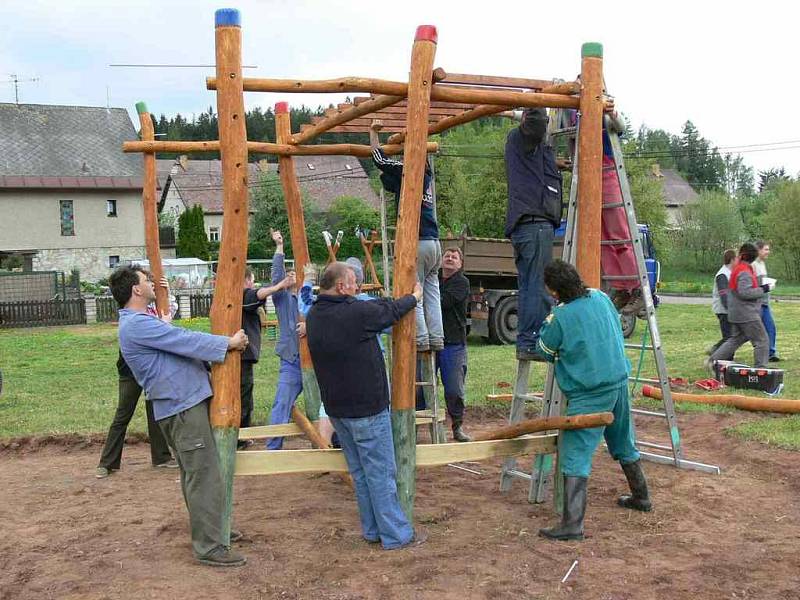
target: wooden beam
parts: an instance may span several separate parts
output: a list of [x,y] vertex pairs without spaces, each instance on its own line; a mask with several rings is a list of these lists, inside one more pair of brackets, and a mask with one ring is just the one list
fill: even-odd
[[[436,52],[437,32],[435,26],[421,25],[417,29],[412,49],[408,91],[408,137],[404,152],[402,180],[397,221],[394,274],[394,296],[398,298],[412,292],[416,281],[416,263],[418,248],[419,226],[426,160],[427,126],[429,106],[431,98],[433,60]],[[394,325],[392,337],[392,425],[397,467],[397,488],[401,506],[412,524],[415,492],[416,430],[413,425],[416,393],[416,365],[415,316],[413,310]]]
[[[242,440],[250,439],[254,440],[272,437],[295,437],[307,435],[297,424],[291,422],[286,424],[259,426],[244,428],[239,430],[239,439]],[[431,417],[415,416],[415,426],[423,426],[430,425],[431,421]],[[446,420],[445,416],[441,415],[440,420]],[[313,424],[318,423],[318,420],[310,421]]]
[[[436,134],[456,126],[476,120],[480,118],[493,115],[509,109],[510,107],[487,105],[479,106],[472,110],[464,112],[458,115],[450,116],[440,120],[428,128],[428,136]],[[390,143],[403,143],[406,137],[406,133],[400,133],[391,136],[389,139]]]
[[581,113],[578,140],[578,192],[577,254],[576,267],[587,287],[599,288],[601,284],[600,253],[602,206],[602,158],[603,154],[602,133],[603,105],[603,72],[602,45],[598,43],[585,43],[582,48],[582,59],[580,109]]
[[311,128],[293,136],[290,141],[294,144],[301,144],[310,141],[322,133],[329,130],[338,125],[344,124],[358,117],[381,109],[396,103],[403,99],[403,96],[396,96],[384,95],[362,104],[358,106],[353,106],[321,121]]
[[[792,399],[766,398],[732,394],[692,394],[671,392],[672,400],[680,402],[692,402],[704,404],[713,404],[732,407],[742,410],[761,412],[769,412],[789,414],[800,414],[800,400]],[[657,399],[662,399],[662,392],[660,388],[648,385],[642,385],[642,395]]]
[[[220,140],[221,166],[223,182],[223,229],[226,233],[221,242],[215,290],[210,313],[212,334],[231,336],[241,328],[244,272],[247,256],[249,208],[247,136],[246,132],[241,60],[241,32],[239,11],[232,9],[222,9],[215,12],[215,35],[216,73],[223,83],[217,92],[217,106]],[[209,417],[219,457],[223,487],[225,491],[222,521],[224,539],[229,539],[233,494],[233,474],[240,416],[241,352],[229,352],[222,364],[217,363],[212,366],[211,377],[214,394],[210,404]]]
[[[168,292],[160,284],[163,274],[163,270],[160,252],[157,199],[157,175],[155,153],[145,153],[143,157],[143,195],[144,227],[146,250],[146,255],[149,262],[151,276],[155,284],[156,306],[159,315],[169,313],[169,305]],[[152,118],[144,102],[139,102],[136,106],[140,121],[140,136],[143,141],[154,141],[154,130]]]
[[[556,451],[557,434],[536,435],[512,439],[463,443],[427,444],[416,446],[416,468],[423,468],[441,466],[454,462],[490,460],[497,458],[535,454],[549,454]],[[345,472],[349,469],[342,451],[333,449],[319,450],[308,450],[249,451],[236,453],[236,475],[243,476],[289,474],[325,472]]]
[[[246,91],[304,93],[331,93],[358,92],[403,96],[408,95],[408,87],[407,83],[365,78],[348,77],[328,80],[293,80],[246,78],[244,85]],[[441,85],[433,85],[430,91],[430,98],[436,101],[478,104],[490,104],[506,106],[527,107],[579,108],[578,99],[561,94],[526,93],[515,91],[482,89],[466,89]],[[216,89],[217,82],[216,78],[207,78],[207,89]]]
[[[280,155],[279,160],[279,173],[288,214],[293,254],[295,262],[295,272],[301,275],[297,278],[296,294],[302,285],[304,266],[310,262],[300,188],[296,174],[293,160],[287,155]],[[299,348],[303,385],[304,401],[308,418],[315,421],[318,417],[321,401],[319,386],[315,375],[306,336],[299,338]],[[285,102],[280,102],[275,105],[276,139],[277,143],[287,145],[292,136],[291,131],[289,105]]]
[[553,80],[495,76],[449,73],[442,83],[477,85],[492,87],[516,88],[525,89],[535,89],[540,90],[552,84]]
[[[335,144],[301,145],[260,142],[247,142],[247,150],[251,153],[260,153],[284,156],[327,155],[340,155],[370,158],[372,154],[370,146],[353,144]],[[173,141],[132,141],[123,143],[123,151],[128,153],[169,152],[191,153],[208,152],[215,152],[220,150],[220,143],[216,141],[193,142]],[[388,144],[381,147],[387,155],[396,155],[403,152],[404,146],[395,144]],[[438,142],[428,142],[426,150],[430,153],[438,152]]]
[[610,425],[614,419],[613,414],[609,412],[604,412],[569,416],[559,416],[531,419],[522,421],[473,436],[473,441],[480,441],[504,439],[512,439],[520,436],[537,432],[556,430],[569,430],[590,428]]

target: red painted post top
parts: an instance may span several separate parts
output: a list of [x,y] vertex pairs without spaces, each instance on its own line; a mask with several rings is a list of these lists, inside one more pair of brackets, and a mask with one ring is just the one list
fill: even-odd
[[277,102],[275,105],[275,114],[285,114],[289,113],[289,106],[288,102],[282,101],[284,102]]
[[437,30],[435,25],[419,25],[416,31],[415,37],[415,41],[430,41],[437,44],[438,39],[438,35]]

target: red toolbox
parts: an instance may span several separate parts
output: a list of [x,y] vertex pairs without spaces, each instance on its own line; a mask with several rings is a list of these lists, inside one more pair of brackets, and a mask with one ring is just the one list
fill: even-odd
[[730,361],[716,360],[713,366],[716,379],[731,387],[742,389],[753,389],[773,394],[783,383],[784,369],[756,368]]

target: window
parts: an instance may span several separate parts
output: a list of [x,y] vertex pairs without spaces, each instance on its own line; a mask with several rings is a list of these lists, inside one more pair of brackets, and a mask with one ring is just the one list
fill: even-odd
[[220,240],[219,228],[217,227],[211,227],[209,230],[209,241],[212,242],[219,242]]
[[352,166],[349,164],[345,164],[345,169],[349,171],[352,171]]
[[62,200],[60,203],[60,216],[61,236],[75,236],[73,200]]
[[107,217],[117,217],[117,201],[114,199],[108,199],[107,202]]
[[120,261],[120,257],[117,255],[112,255],[108,257],[108,260],[109,268],[113,269],[117,267],[118,266]]
[[310,170],[315,170],[315,165],[311,163],[307,163],[307,168]]

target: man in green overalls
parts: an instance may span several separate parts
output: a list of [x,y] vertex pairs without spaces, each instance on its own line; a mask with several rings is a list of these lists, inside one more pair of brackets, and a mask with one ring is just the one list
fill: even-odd
[[614,422],[607,427],[562,431],[559,463],[564,479],[564,503],[561,525],[540,530],[540,536],[559,540],[578,540],[584,537],[583,524],[587,498],[587,485],[593,455],[603,436],[613,458],[621,463],[632,493],[618,498],[619,506],[642,511],[651,511],[646,479],[640,465],[640,455],[635,445],[635,435],[631,414],[627,379],[630,371],[630,364],[624,352],[624,344],[618,314],[611,300],[601,291],[586,288],[575,268],[563,261],[555,260],[544,269],[544,281],[547,291],[557,302],[541,330],[538,348],[549,362],[554,362],[557,382],[568,402],[567,416],[608,411],[614,414]]

